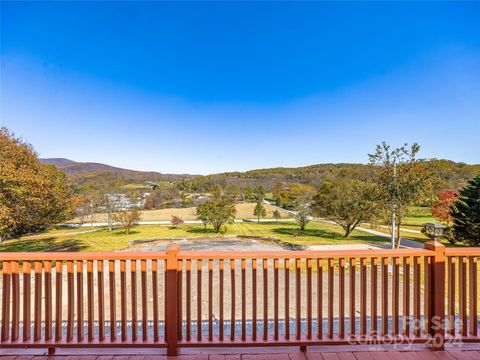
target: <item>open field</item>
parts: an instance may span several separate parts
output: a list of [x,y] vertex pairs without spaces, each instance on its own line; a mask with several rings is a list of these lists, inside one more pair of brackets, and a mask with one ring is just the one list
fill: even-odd
[[[185,220],[197,220],[196,211],[196,207],[189,207],[187,208],[170,208],[155,210],[147,210],[141,211],[141,217],[140,221],[164,221],[162,220],[170,221],[172,216],[177,216]],[[236,205],[237,211],[236,219],[252,219],[256,217],[253,214],[256,203],[241,203]],[[281,214],[282,218],[290,218],[293,216],[286,211],[282,210],[268,204],[264,204],[267,211],[266,219],[273,219],[273,211],[278,209]],[[94,214],[94,222],[105,222],[106,218],[105,214]],[[81,220],[77,217],[68,222],[73,223],[77,223]],[[90,217],[83,219],[87,223],[91,221]]]
[[[105,230],[68,236],[63,230],[57,235],[54,230],[50,232],[48,237],[35,237],[31,236],[15,240],[6,241],[0,245],[0,251],[109,251],[122,250],[128,248],[128,240],[159,238],[193,237],[210,236],[215,234],[211,228],[204,229],[201,224],[185,224],[177,228],[172,228],[167,225],[143,225],[135,226],[129,235],[125,235],[121,228],[110,231]],[[286,243],[305,246],[318,245],[345,244],[386,243],[388,239],[359,231],[354,231],[348,239],[344,237],[341,228],[336,225],[314,221],[310,223],[305,231],[295,236],[298,225],[293,222],[267,223],[261,223],[251,222],[228,224],[226,235],[244,235],[270,237],[276,238]]]
[[[172,215],[181,217],[184,220],[197,220],[196,211],[196,207],[190,207],[188,208],[172,208],[156,210],[149,210],[141,211],[141,221],[170,220]],[[236,219],[252,219],[256,217],[253,214],[256,203],[241,203],[236,205],[237,211]],[[277,208],[273,206],[265,204],[265,207],[267,211],[267,216],[264,218],[273,219],[273,213]],[[290,218],[291,214],[283,210],[279,210],[281,214],[282,218]]]

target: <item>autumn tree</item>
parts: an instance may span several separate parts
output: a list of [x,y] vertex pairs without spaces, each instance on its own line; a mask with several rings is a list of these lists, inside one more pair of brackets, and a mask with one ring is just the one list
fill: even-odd
[[300,202],[309,202],[315,194],[316,190],[313,186],[297,183],[287,184],[282,190],[279,191],[279,201],[280,205],[289,208],[293,209],[297,208],[300,204]]
[[281,218],[281,215],[278,209],[277,209],[273,211],[272,213],[273,219],[274,217],[277,223]]
[[259,221],[262,216],[262,218],[265,217],[267,214],[267,212],[264,205],[262,200],[258,200],[254,209],[253,215],[257,217],[257,221],[258,223],[261,221]]
[[247,201],[252,201],[255,197],[253,189],[251,188],[252,187],[248,185],[243,188],[243,198]]
[[437,199],[433,204],[431,208],[432,215],[439,220],[445,222],[448,226],[452,220],[452,208],[454,204],[458,197],[458,191],[453,189],[445,189],[440,192]]
[[107,222],[108,230],[112,232],[115,214],[119,209],[116,198],[112,193],[104,193],[102,199],[102,204],[104,209]]
[[272,196],[277,206],[281,206],[281,191],[284,190],[285,186],[283,182],[281,182],[277,181],[274,186],[272,192]]
[[295,218],[300,227],[300,231],[304,231],[306,226],[310,221],[311,209],[311,203],[307,201],[303,201],[299,202],[296,208]]
[[73,215],[73,209],[70,189],[63,173],[59,171],[52,165],[45,165],[38,160],[37,155],[29,144],[16,137],[3,126],[0,130],[0,241],[8,238],[20,236],[27,233],[43,230],[47,227],[65,220]]
[[297,183],[293,183],[288,185],[279,193],[281,205],[289,208],[295,210],[295,217],[300,228],[300,231],[303,231],[310,220],[312,200],[314,196],[316,191],[314,187],[309,185],[301,184]]
[[209,218],[211,202],[207,201],[202,203],[197,206],[196,211],[197,219],[199,219],[203,224],[205,229],[206,229],[209,222]]
[[257,201],[263,200],[265,197],[265,190],[263,186],[261,185],[259,185],[254,188],[254,196]]
[[177,228],[180,225],[184,223],[184,220],[181,218],[177,216],[172,215],[171,220],[172,221],[170,221],[173,228]]
[[220,195],[206,201],[197,208],[197,217],[202,220],[206,229],[206,224],[209,223],[213,226],[215,232],[218,233],[222,227],[226,223],[233,223],[237,212],[234,201],[231,197],[224,195]]
[[370,164],[373,168],[378,191],[378,203],[380,211],[389,214],[390,219],[395,219],[395,223],[390,228],[391,233],[396,232],[397,242],[393,246],[400,247],[400,229],[404,219],[407,214],[408,206],[419,202],[427,198],[432,192],[431,174],[423,160],[416,158],[421,146],[415,143],[409,147],[407,143],[394,150],[384,142],[380,145],[377,145],[375,152],[369,155]]
[[469,182],[464,188],[459,191],[458,197],[452,208],[453,232],[456,240],[461,241],[470,246],[480,246],[480,173]]
[[332,220],[343,228],[345,237],[348,237],[353,230],[362,222],[369,221],[375,216],[377,206],[376,199],[375,185],[357,180],[343,179],[334,183],[326,182],[324,183],[314,198],[313,211],[315,215]]
[[135,223],[139,221],[140,217],[140,213],[138,209],[139,208],[130,208],[132,209],[128,209],[120,210],[114,213],[113,217],[116,222],[120,223],[120,224],[124,229],[126,235],[128,235],[129,234],[132,227]]

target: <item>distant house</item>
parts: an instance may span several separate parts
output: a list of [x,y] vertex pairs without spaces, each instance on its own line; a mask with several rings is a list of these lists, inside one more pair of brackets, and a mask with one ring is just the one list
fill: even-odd
[[120,193],[105,194],[105,196],[114,209],[119,210],[127,210],[133,208],[144,208],[147,197],[152,193],[149,192],[140,193],[140,197],[133,199],[127,196],[126,194]]

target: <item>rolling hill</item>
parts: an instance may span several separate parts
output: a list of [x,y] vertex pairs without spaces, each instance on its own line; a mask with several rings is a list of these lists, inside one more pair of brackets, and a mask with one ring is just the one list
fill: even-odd
[[47,158],[39,160],[43,163],[56,166],[61,171],[72,181],[76,181],[91,177],[105,176],[117,178],[125,180],[140,181],[173,181],[185,178],[191,177],[191,175],[185,174],[164,174],[157,172],[149,172],[120,168],[105,164],[92,162],[78,162],[63,158]]
[[[55,165],[61,171],[76,185],[90,185],[94,187],[107,183],[126,184],[133,183],[160,182],[165,181],[173,183],[183,182],[182,188],[188,192],[207,191],[211,190],[214,185],[223,185],[235,184],[242,187],[249,186],[263,185],[267,190],[271,190],[276,182],[299,182],[319,186],[324,180],[333,181],[339,178],[350,178],[365,179],[370,176],[371,168],[365,164],[351,164],[347,163],[329,164],[321,164],[292,168],[277,168],[259,169],[242,172],[228,172],[203,176],[184,174],[165,174],[157,172],[139,171],[121,168],[99,163],[89,162],[77,162],[63,158],[40,159],[43,163]],[[431,159],[426,162],[437,180],[437,188],[458,188],[480,171],[480,164],[474,165],[438,159]]]

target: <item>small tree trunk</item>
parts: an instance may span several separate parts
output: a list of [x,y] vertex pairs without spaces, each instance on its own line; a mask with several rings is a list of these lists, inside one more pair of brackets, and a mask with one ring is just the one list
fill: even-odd
[[397,229],[397,248],[400,248],[401,243],[400,228],[401,224],[399,223],[398,222]]

